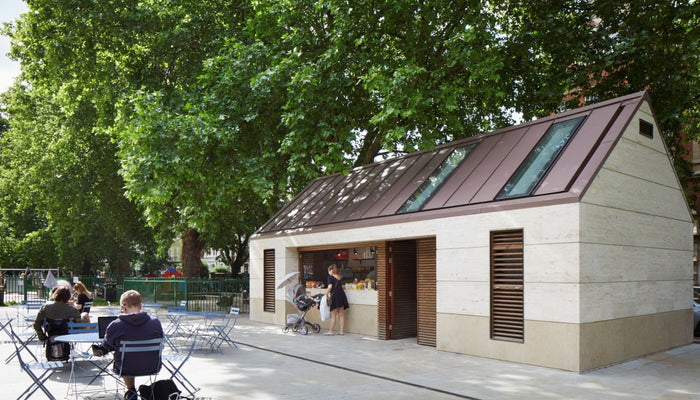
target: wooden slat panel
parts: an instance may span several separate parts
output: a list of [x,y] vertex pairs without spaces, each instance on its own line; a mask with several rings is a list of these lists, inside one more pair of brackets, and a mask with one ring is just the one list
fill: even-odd
[[491,232],[491,314],[490,318],[491,332],[491,338],[495,339],[522,342],[524,341],[524,294],[523,229],[515,230]]
[[436,347],[436,242],[435,238],[417,240],[417,340],[418,344]]
[[263,307],[265,312],[275,312],[275,249],[270,249],[268,250],[264,250],[263,283]]
[[389,315],[388,302],[387,249],[387,243],[381,243],[376,246],[377,274],[378,308],[378,338],[382,340],[390,339],[390,332],[388,328],[388,319]]

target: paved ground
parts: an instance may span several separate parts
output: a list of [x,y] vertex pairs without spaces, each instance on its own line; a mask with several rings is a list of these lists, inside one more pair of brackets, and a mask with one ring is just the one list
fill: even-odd
[[[492,360],[444,352],[415,344],[415,340],[381,341],[365,336],[348,334],[330,337],[311,333],[306,336],[293,333],[283,333],[281,327],[252,322],[242,315],[234,332],[240,348],[225,348],[218,354],[199,350],[185,366],[186,376],[201,388],[197,396],[207,399],[451,399],[459,398],[480,399],[700,399],[700,344],[694,344],[582,374]],[[16,398],[30,382],[15,363],[4,365],[0,359],[3,398]],[[53,375],[48,385],[57,398],[64,398],[67,391],[68,371]],[[3,361],[12,348],[6,337],[0,337],[0,353]],[[116,387],[114,381],[107,381],[106,392],[114,392]],[[106,393],[92,398],[109,398]],[[36,393],[33,398],[45,398]]]

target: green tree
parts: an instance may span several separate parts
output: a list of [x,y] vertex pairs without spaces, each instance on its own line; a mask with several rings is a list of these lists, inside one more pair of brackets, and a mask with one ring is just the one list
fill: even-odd
[[[152,240],[135,205],[123,196],[123,179],[118,175],[119,161],[116,157],[116,147],[105,129],[114,114],[113,100],[118,97],[124,81],[114,70],[117,63],[96,42],[99,37],[110,37],[112,42],[119,42],[117,28],[114,36],[108,35],[88,2],[35,1],[30,4],[31,10],[5,31],[13,40],[12,56],[21,62],[23,70],[19,81],[3,96],[10,127],[3,139],[4,179],[19,196],[20,204],[34,204],[39,215],[46,220],[46,232],[53,240],[59,265],[83,274],[92,273],[103,260],[107,260],[113,272],[125,274],[129,272],[129,260],[137,242],[142,252],[152,246]],[[119,14],[118,8],[110,14]]]

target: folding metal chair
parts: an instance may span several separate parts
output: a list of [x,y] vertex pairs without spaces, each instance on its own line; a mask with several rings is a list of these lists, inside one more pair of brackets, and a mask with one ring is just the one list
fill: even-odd
[[98,323],[77,323],[72,321],[68,321],[67,325],[68,329],[68,334],[81,333],[91,333],[98,332]]
[[203,346],[208,347],[213,351],[219,351],[223,343],[227,343],[230,347],[232,345],[237,348],[235,342],[231,339],[230,334],[237,320],[239,312],[239,308],[232,307],[229,313],[214,312],[205,316],[205,326],[199,329],[197,333],[209,338],[208,339]]
[[[4,331],[13,342],[17,341],[19,344],[19,351],[26,351],[35,361],[39,361],[32,351],[27,347],[29,344],[36,336],[35,332],[32,337],[23,341],[19,334],[10,329],[10,325],[14,318],[9,318],[5,323],[0,322],[0,330]],[[6,364],[10,362],[16,356],[16,352],[12,352],[6,359]]]
[[[156,339],[125,341],[120,341],[120,369],[118,375],[117,383],[121,384],[121,378],[133,376],[153,376],[157,375],[161,368],[162,364],[162,353],[164,346],[164,338],[156,338]],[[129,358],[137,353],[145,353],[147,352],[152,353],[152,358],[146,363],[139,363],[139,373],[134,373],[134,370],[129,368]]]
[[34,322],[39,311],[44,304],[44,302],[39,300],[28,300],[22,303],[22,308],[24,309],[24,313],[22,316],[22,320],[25,325],[25,329],[32,326]]
[[[68,334],[90,333],[94,333],[98,332],[98,323],[82,323],[84,322],[77,323],[72,321],[68,321],[67,324]],[[92,358],[92,353],[86,350],[79,348],[73,343],[71,350],[71,358],[74,360],[81,359],[88,359]]]
[[172,350],[176,352],[180,352],[174,342],[176,336],[180,335],[181,333],[182,326],[180,322],[187,310],[185,305],[181,305],[179,306],[171,306],[167,307],[167,312],[166,316],[170,322],[167,327],[164,333],[165,341]]
[[[29,399],[37,390],[41,389],[48,398],[54,400],[56,399],[44,384],[56,371],[63,368],[64,364],[60,361],[40,362],[30,364],[26,364],[21,354],[22,352],[17,340],[13,340],[13,344],[15,347],[16,353],[15,353],[20,364],[21,369],[32,379],[32,383],[17,399]],[[8,325],[13,338],[17,338],[16,334],[12,328],[11,324]],[[40,372],[40,375],[34,372],[36,371]]]
[[[15,358],[20,351],[25,351],[32,357],[35,362],[38,362],[39,360],[33,352],[28,347],[37,337],[36,333],[32,330],[31,332],[24,334],[18,333],[14,331],[11,327],[10,323],[12,320],[11,318],[6,324],[2,325],[1,329],[6,332],[12,341],[18,343],[18,347],[17,351],[12,353],[6,358],[5,363],[7,364]],[[21,336],[25,336],[24,340]]]
[[93,303],[94,302],[90,301],[84,303],[82,309],[80,310],[82,314],[83,313],[89,313]]
[[231,333],[233,330],[237,321],[238,316],[240,312],[240,308],[236,307],[231,307],[229,313],[229,323],[226,327],[222,332],[222,337],[227,344],[232,345],[236,348],[238,348],[235,342],[231,337]]
[[204,313],[204,322],[196,328],[194,335],[202,339],[200,347],[203,349],[208,348],[212,351],[214,351],[216,347],[217,338],[220,334],[219,327],[224,326],[227,322],[228,316],[225,312],[219,311],[210,311]]
[[180,383],[181,387],[193,397],[195,397],[195,393],[201,389],[195,385],[185,377],[181,370],[190,357],[195,348],[197,339],[195,337],[192,341],[187,354],[166,354],[162,355],[163,366],[165,367],[167,371],[171,373],[170,379]]

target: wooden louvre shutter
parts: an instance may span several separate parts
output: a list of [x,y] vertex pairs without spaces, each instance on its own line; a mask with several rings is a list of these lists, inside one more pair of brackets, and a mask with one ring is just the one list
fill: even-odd
[[513,230],[491,232],[490,244],[491,252],[491,310],[490,317],[491,339],[524,342],[524,302],[523,291],[524,287],[523,260],[523,230]]
[[269,250],[264,250],[263,293],[263,310],[267,312],[275,312],[275,252],[274,248]]
[[423,345],[436,347],[436,242],[435,238],[417,240],[417,293],[418,299],[417,303],[418,323],[417,343]]
[[378,339],[385,340],[391,339],[391,333],[389,327],[390,316],[388,291],[389,279],[388,274],[387,243],[381,243],[376,246],[377,274],[376,272],[377,280],[376,282],[378,295]]

